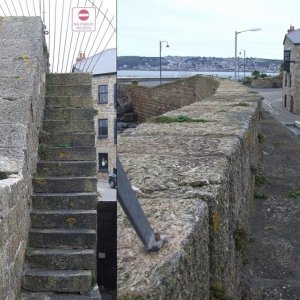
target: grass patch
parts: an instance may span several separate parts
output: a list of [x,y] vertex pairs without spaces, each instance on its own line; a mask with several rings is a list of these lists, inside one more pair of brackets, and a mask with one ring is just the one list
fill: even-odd
[[223,109],[220,110],[216,112],[227,112],[227,110]]
[[267,183],[267,179],[262,175],[257,175],[259,174],[255,175],[255,185],[259,186],[261,185],[265,185],[263,184]]
[[296,189],[298,190],[293,190],[288,192],[287,196],[290,198],[296,198],[300,197],[300,189]]
[[38,153],[40,156],[44,156],[49,147],[50,146],[44,143],[40,143],[38,146]]
[[61,143],[63,144],[59,144],[58,147],[64,148],[68,148],[71,147],[70,143]]
[[232,298],[227,296],[226,291],[224,287],[221,283],[217,282],[210,288],[210,292],[209,299],[212,300],[232,300]]
[[229,106],[236,107],[248,107],[249,105],[249,103],[243,102],[240,102],[232,104]]
[[180,123],[182,123],[201,122],[199,123],[214,122],[209,120],[203,119],[194,119],[186,115],[171,116],[167,116],[163,115],[161,116],[155,117],[150,120],[150,122],[155,123],[176,123],[174,122]]
[[261,191],[256,191],[254,196],[256,197],[254,198],[261,199],[267,199],[268,197]]

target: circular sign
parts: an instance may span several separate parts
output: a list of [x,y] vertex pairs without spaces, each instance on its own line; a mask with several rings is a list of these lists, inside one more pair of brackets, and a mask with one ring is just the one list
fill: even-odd
[[80,20],[85,21],[89,18],[89,12],[85,9],[83,9],[79,11],[78,16]]

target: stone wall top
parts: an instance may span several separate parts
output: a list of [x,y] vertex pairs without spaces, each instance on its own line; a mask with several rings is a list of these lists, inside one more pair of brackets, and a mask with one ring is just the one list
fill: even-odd
[[[260,97],[240,84],[227,80],[220,80],[215,95],[164,114],[165,118],[153,118],[133,129],[126,130],[118,139],[118,155],[144,210],[156,232],[167,235],[168,241],[158,253],[147,253],[120,208],[118,214],[118,292],[120,299],[131,299],[132,295],[152,299],[170,299],[175,296],[179,299],[208,299],[211,292],[215,289],[223,290],[230,296],[238,296],[238,270],[241,266],[241,256],[235,244],[235,234],[240,228],[247,229],[247,217],[249,204],[253,193],[253,175],[251,170],[255,169],[257,161],[257,140]],[[167,122],[179,116],[195,121]]]

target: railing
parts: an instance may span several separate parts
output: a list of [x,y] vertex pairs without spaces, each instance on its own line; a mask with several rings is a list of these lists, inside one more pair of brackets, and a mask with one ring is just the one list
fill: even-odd
[[[24,0],[1,0],[0,5],[0,16],[4,17],[15,16],[22,16],[33,17],[40,16],[45,26],[45,34],[49,55],[50,71],[54,73],[63,73],[72,72],[73,65],[76,63],[76,59],[80,53],[86,57],[93,57],[89,62],[89,72],[93,72],[93,69],[99,60],[99,55],[94,59],[95,55],[100,53],[109,48],[115,48],[116,40],[116,29],[114,16],[110,15],[115,12],[109,12],[103,8],[103,2],[110,5],[117,0]],[[76,32],[72,31],[72,9],[76,7],[92,7],[96,9],[96,30],[91,32]]]
[[138,201],[136,196],[132,188],[120,161],[117,158],[117,168],[118,172],[117,179],[117,187],[118,185],[117,193],[117,197],[120,204],[138,236],[144,245],[145,249],[148,251],[158,251],[162,246],[166,240],[166,237],[154,232]]

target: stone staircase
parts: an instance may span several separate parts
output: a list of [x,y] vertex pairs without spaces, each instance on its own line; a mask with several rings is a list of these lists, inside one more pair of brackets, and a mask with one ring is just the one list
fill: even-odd
[[48,74],[46,81],[46,105],[44,115],[43,131],[40,135],[39,158],[36,174],[33,179],[33,189],[31,219],[31,226],[22,279],[22,286],[24,290],[36,292],[76,293],[89,292],[96,283],[96,249],[97,189],[94,120],[94,112],[91,94],[91,78],[90,74],[75,73],[73,74]]

